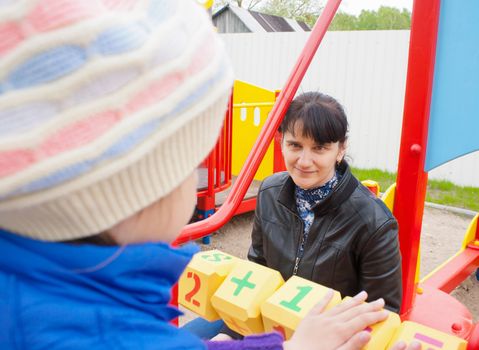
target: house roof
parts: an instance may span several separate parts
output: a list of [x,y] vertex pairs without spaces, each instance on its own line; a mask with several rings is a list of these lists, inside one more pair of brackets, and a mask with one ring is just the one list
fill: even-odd
[[213,14],[213,18],[216,18],[224,12],[229,10],[233,12],[244,24],[251,32],[287,32],[310,31],[309,27],[306,23],[291,19],[285,18],[278,16],[261,13],[256,11],[248,10],[228,4]]

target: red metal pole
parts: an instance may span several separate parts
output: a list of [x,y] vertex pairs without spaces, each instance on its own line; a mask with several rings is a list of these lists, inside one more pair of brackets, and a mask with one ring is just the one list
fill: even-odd
[[416,283],[415,279],[427,181],[427,174],[424,170],[428,132],[429,119],[433,80],[440,5],[440,0],[414,0],[410,39],[408,68],[401,141],[399,157],[397,185],[394,207],[394,214],[399,223],[399,235],[402,258],[403,276],[403,298],[401,314],[408,313],[412,307],[414,302]]
[[[273,171],[274,173],[279,172],[287,170],[286,169],[283,156],[282,153],[281,145],[282,139],[282,135],[278,130],[275,134],[274,139],[273,154],[274,152],[273,161]],[[275,90],[275,94],[276,100],[281,92],[277,90],[276,92]]]
[[263,128],[239,175],[232,187],[231,191],[224,203],[216,213],[208,219],[188,225],[183,230],[175,243],[180,244],[190,240],[195,240],[213,232],[218,229],[231,219],[244,197],[259,166],[284,116],[314,56],[341,2],[341,0],[329,0],[316,23],[292,71],[271,112],[271,119]]

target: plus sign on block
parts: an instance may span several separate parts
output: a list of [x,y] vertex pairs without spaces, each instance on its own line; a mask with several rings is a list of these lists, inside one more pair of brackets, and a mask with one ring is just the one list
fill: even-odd
[[[397,330],[401,323],[401,320],[399,315],[393,312],[390,312],[387,319],[383,321],[370,326],[366,328],[366,331],[370,332],[371,336],[370,340],[361,350],[370,350],[385,349],[389,343],[394,334]],[[350,297],[346,297],[342,300],[345,301],[352,298]]]
[[218,320],[220,317],[211,304],[211,298],[220,285],[233,268],[238,259],[230,255],[217,250],[201,252],[196,254],[183,273],[179,281],[178,302],[183,306],[210,321]]
[[274,270],[252,262],[243,260],[238,261],[233,269],[213,296],[211,301],[215,309],[228,326],[235,331],[241,334],[246,335],[265,332],[260,312],[260,305],[279,288],[284,282],[279,272]]
[[[325,296],[329,289],[323,286],[300,277],[296,276],[292,276],[288,281],[271,296],[266,301],[261,307],[265,331],[270,331],[275,330],[281,332],[286,339],[290,338],[299,323],[312,308]],[[335,291],[333,297],[326,309],[328,309],[341,302],[341,296],[339,292]]]
[[422,350],[466,350],[467,343],[464,339],[448,334],[439,331],[421,324],[409,321],[404,321],[398,328],[389,345],[388,349],[392,347],[394,343],[400,340],[404,341],[408,344],[414,340],[419,341],[422,345]]

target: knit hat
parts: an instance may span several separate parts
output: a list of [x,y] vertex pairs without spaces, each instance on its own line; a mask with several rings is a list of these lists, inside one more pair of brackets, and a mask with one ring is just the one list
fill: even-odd
[[37,239],[54,241],[74,239],[97,234],[111,227],[168,194],[185,180],[206,156],[215,143],[223,120],[232,82],[232,72],[224,50],[205,11],[191,0],[10,0],[0,2],[0,228]]

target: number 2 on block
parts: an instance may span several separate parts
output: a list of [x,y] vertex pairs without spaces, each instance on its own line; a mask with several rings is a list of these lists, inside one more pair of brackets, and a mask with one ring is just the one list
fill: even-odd
[[187,274],[187,278],[193,278],[194,282],[194,284],[193,288],[190,292],[185,295],[185,299],[188,303],[189,302],[198,307],[200,306],[200,302],[196,300],[192,300],[193,296],[197,294],[201,287],[201,280],[197,274],[190,271]]

